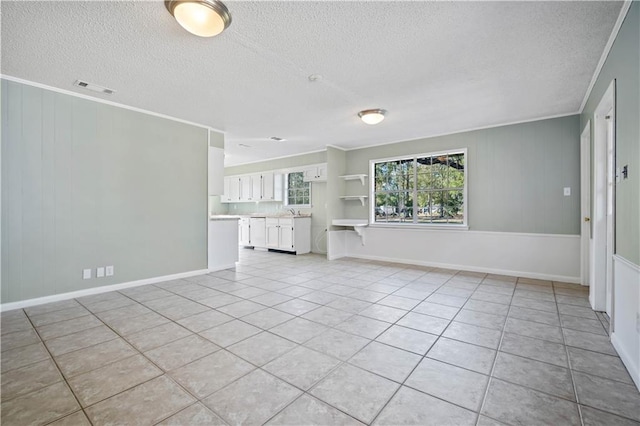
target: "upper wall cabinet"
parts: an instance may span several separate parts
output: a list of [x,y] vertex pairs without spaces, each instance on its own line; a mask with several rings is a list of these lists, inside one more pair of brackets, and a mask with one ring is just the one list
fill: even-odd
[[208,195],[220,195],[224,193],[224,149],[213,147],[209,147],[208,154]]
[[327,163],[309,167],[304,170],[303,180],[306,182],[327,182],[327,165],[325,164]]
[[245,202],[282,201],[282,175],[271,172],[264,172],[259,174],[239,176],[229,176],[224,178],[224,193],[220,201],[224,203]]

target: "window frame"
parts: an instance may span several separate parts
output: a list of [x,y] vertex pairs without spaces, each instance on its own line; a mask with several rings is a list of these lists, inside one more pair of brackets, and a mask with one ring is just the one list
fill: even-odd
[[[283,205],[293,208],[312,208],[312,186],[310,181],[304,181],[304,170],[291,170],[284,173],[284,184]],[[308,185],[309,195],[309,204],[289,204],[289,175],[293,173],[298,173],[302,174],[302,182]]]
[[[371,159],[369,162],[369,226],[378,227],[393,227],[431,229],[447,229],[468,230],[468,216],[469,212],[468,205],[468,174],[469,164],[468,149],[466,148],[459,148],[435,151],[423,153],[398,156],[376,159]],[[464,177],[463,198],[463,223],[459,224],[417,222],[417,215],[413,215],[411,222],[377,222],[375,213],[376,207],[376,197],[375,186],[376,182],[375,169],[376,164],[387,162],[391,162],[409,160],[413,160],[413,188],[411,192],[413,201],[413,211],[417,211],[417,196],[418,192],[416,173],[417,175],[416,162],[418,158],[427,157],[432,157],[442,155],[450,155],[454,154],[464,154]]]

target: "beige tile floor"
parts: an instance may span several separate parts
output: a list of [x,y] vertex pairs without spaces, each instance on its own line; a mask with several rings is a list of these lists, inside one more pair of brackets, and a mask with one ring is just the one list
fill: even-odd
[[1,313],[2,425],[72,425],[135,424],[139,425],[244,424],[300,425],[363,424],[594,425],[635,424],[640,421],[640,396],[609,340],[603,324],[606,319],[589,309],[586,289],[572,284],[349,259],[329,262],[317,255],[296,256],[243,250],[237,269]]

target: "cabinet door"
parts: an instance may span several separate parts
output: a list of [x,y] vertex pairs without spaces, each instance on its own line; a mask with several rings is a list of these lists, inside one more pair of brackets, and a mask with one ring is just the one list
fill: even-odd
[[279,228],[278,219],[271,219],[267,218],[266,221],[266,246],[269,248],[275,248],[275,249],[279,248]]
[[315,180],[315,177],[317,169],[316,167],[310,167],[312,168],[305,169],[303,173],[303,181],[308,182],[306,181],[311,181]]
[[239,245],[244,246],[249,246],[250,244],[250,224],[249,219],[241,219],[239,222]]
[[263,199],[262,192],[262,176],[260,175],[254,175],[249,178],[251,178],[252,190],[252,197],[253,201],[259,201]]
[[230,202],[231,200],[230,187],[232,178],[228,177],[224,178],[224,185],[223,194],[221,198],[221,202]]
[[274,173],[263,173],[261,177],[262,177],[262,201],[271,201],[275,200]]
[[324,164],[317,167],[316,180],[319,181],[326,181],[327,177],[327,168],[326,164]]
[[251,176],[242,176],[240,179],[240,201],[253,201],[252,194],[252,183]]
[[294,238],[293,219],[280,219],[279,222],[280,238],[280,242],[279,247],[283,250],[294,250]]
[[239,178],[235,177],[230,177],[229,179],[228,177],[229,183],[229,196],[228,201],[231,202],[238,202],[240,199],[240,183]]
[[262,248],[266,247],[266,227],[264,218],[250,218],[250,232],[251,246]]

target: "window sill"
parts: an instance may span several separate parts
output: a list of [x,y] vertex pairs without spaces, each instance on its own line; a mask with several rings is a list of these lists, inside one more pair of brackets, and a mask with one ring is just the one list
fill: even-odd
[[425,224],[403,223],[384,223],[374,222],[369,224],[369,227],[374,228],[384,228],[407,229],[436,230],[466,231],[470,229],[468,225],[430,225]]

